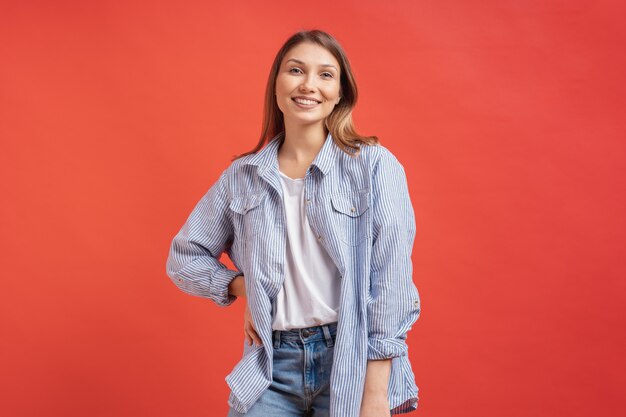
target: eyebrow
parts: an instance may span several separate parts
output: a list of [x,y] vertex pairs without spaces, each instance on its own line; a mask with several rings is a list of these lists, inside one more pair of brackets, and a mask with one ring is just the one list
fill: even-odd
[[[292,61],[302,65],[306,65],[303,61],[293,58],[289,59],[288,58],[287,62]],[[338,71],[338,70],[334,65],[328,64],[322,64],[319,66],[324,67],[329,67],[333,68]]]

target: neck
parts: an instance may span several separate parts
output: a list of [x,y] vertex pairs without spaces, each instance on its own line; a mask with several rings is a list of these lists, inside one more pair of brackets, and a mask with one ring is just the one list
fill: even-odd
[[279,154],[284,158],[296,162],[310,162],[317,154],[322,147],[327,136],[327,132],[323,123],[308,125],[299,124],[295,125],[289,123],[285,120],[285,131],[284,140],[279,150]]

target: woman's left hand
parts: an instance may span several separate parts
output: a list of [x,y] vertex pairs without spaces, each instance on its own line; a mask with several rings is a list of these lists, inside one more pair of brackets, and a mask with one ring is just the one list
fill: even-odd
[[360,417],[388,417],[391,415],[388,397],[388,386],[391,368],[392,359],[386,359],[382,360],[368,360],[360,412]]
[[360,413],[360,417],[387,417],[391,416],[390,411],[390,407],[388,399],[387,394],[383,392],[379,393],[365,391],[363,397],[361,405]]

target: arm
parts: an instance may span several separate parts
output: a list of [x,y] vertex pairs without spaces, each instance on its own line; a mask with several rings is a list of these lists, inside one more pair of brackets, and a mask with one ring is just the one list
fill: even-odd
[[363,396],[360,411],[360,417],[378,416],[389,415],[390,406],[388,398],[388,386],[392,359],[385,359],[383,360],[369,360],[367,364],[366,375]]
[[370,292],[367,303],[368,339],[368,360],[380,360],[407,355],[406,335],[418,318],[420,313],[420,300],[418,292],[412,280],[412,262],[411,257],[416,228],[414,213],[408,190],[408,186],[403,166],[391,152],[383,147],[381,157],[374,168],[373,177],[373,240],[370,279]]
[[225,187],[226,177],[225,170],[216,182],[197,204],[189,216],[186,222],[172,241],[166,267],[167,274],[176,285],[185,293],[210,299],[220,306],[227,306],[233,303],[237,297],[229,293],[229,284],[240,272],[229,269],[218,260],[219,256],[231,246],[233,238],[233,228],[229,211],[227,195]]
[[407,355],[406,335],[420,314],[420,301],[418,292],[412,280],[412,262],[411,257],[415,231],[415,220],[404,169],[397,159],[388,150],[384,149],[373,173],[373,241],[369,291],[367,305],[368,339],[367,365],[364,390],[360,413],[362,417],[387,414],[390,407],[388,400],[388,387],[392,358]]
[[246,297],[246,293],[244,277],[243,275],[238,275],[231,281],[228,287],[228,293],[238,297]]

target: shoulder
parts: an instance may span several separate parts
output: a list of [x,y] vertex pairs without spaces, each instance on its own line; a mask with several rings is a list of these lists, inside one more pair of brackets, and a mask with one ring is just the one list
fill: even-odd
[[248,193],[255,182],[254,177],[257,171],[257,167],[248,163],[255,154],[251,154],[239,158],[230,162],[226,168],[221,172],[219,180],[222,184],[223,189],[230,197],[242,195]]
[[249,154],[234,160],[235,161],[231,161],[224,171],[228,175],[235,175],[243,170],[247,169],[249,160],[256,154]]
[[399,160],[394,153],[382,144],[375,144],[373,145],[364,145],[360,147],[360,154],[372,169],[374,171],[381,168],[385,169],[386,168],[399,168],[403,169],[403,165]]

